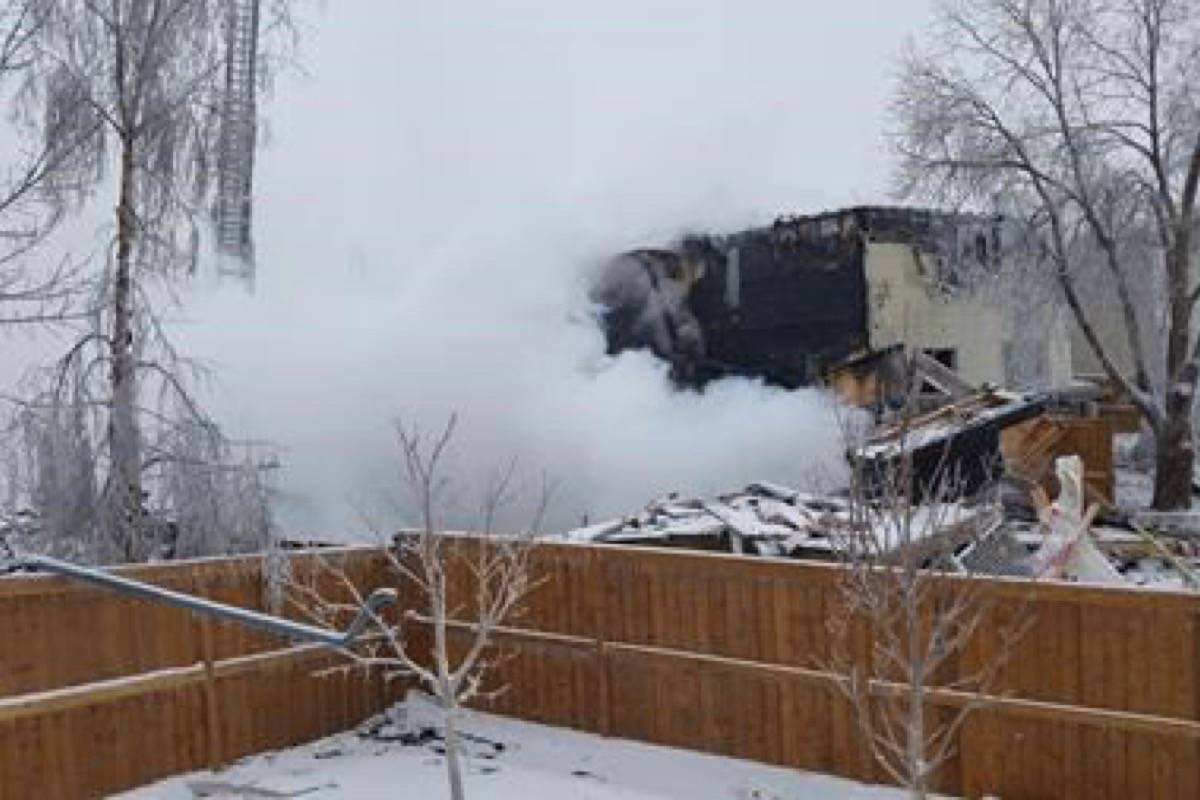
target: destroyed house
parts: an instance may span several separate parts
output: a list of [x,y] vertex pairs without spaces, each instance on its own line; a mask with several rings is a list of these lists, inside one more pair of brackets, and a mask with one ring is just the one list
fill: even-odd
[[671,364],[672,377],[682,386],[699,386],[726,374],[758,377],[789,389],[819,382],[830,368],[852,358],[899,345],[929,354],[974,383],[1005,383],[1009,335],[1003,312],[975,296],[975,286],[999,270],[1003,252],[1003,222],[997,217],[897,208],[857,207],[815,216],[782,218],[769,226],[730,234],[687,236],[674,248],[630,251],[613,260],[593,287],[592,298],[599,304],[610,353],[645,347]]

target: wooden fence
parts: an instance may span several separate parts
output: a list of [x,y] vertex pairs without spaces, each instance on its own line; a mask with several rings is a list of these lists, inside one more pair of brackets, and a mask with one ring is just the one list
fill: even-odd
[[[0,580],[0,800],[88,798],[136,786],[168,775],[225,763],[247,754],[311,740],[350,727],[393,700],[396,693],[376,677],[322,673],[337,657],[312,647],[296,647],[232,624],[194,617],[191,613],[56,578],[16,577]],[[265,592],[260,558],[234,558],[119,569],[127,576],[245,607],[263,609]],[[372,586],[382,580],[382,561],[370,550],[330,552],[361,585]],[[291,559],[295,570],[311,569],[311,558],[301,555]]]
[[[713,554],[607,546],[552,545],[541,549],[540,568],[547,579],[531,600],[527,614],[502,638],[517,656],[503,666],[500,680],[512,687],[491,705],[500,713],[616,736],[708,751],[870,781],[885,781],[857,735],[852,712],[836,691],[831,675],[819,669],[831,646],[825,620],[838,597],[838,566]],[[984,588],[997,605],[946,678],[968,674],[992,656],[1002,619],[1022,607],[1034,616],[1034,627],[1018,647],[989,707],[975,711],[959,737],[960,754],[938,775],[939,790],[975,797],[988,793],[1007,798],[1200,798],[1200,595],[997,580]],[[970,696],[946,690],[931,693],[932,712],[963,705]]]
[[[830,649],[826,620],[837,598],[839,568],[827,565],[642,548],[555,544],[542,547],[536,561],[545,581],[500,640],[518,656],[502,665],[500,679],[512,687],[491,706],[500,713],[610,735],[697,749],[871,781],[884,779],[862,745],[850,712],[819,665]],[[331,657],[309,648],[278,649],[279,643],[229,625],[200,623],[187,613],[48,578],[0,580],[0,799],[92,797],[253,752],[299,742],[346,728],[396,696],[375,679],[315,675]],[[997,602],[996,611],[954,666],[962,673],[990,658],[1000,617],[1025,604],[1036,617],[988,708],[976,711],[960,736],[961,754],[938,775],[942,791],[1014,798],[1200,798],[1200,595],[993,580],[985,589]],[[136,577],[261,609],[263,588],[256,558],[127,569]],[[365,588],[384,581],[378,557],[360,550],[341,554],[349,574]],[[934,714],[967,701],[961,693],[941,689],[930,697]]]

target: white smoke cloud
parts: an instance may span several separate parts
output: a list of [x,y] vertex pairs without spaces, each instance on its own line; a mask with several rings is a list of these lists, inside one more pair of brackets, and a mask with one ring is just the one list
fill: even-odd
[[[498,263],[518,266],[489,270],[467,255],[443,258],[395,283],[362,290],[325,284],[276,303],[268,292],[236,302],[214,294],[194,315],[203,321],[189,335],[191,351],[216,355],[221,417],[285,445],[286,489],[308,503],[284,508],[287,525],[319,536],[355,526],[353,502],[370,500],[398,476],[397,450],[388,425],[397,415],[433,434],[453,410],[463,418],[453,471],[475,486],[508,457],[517,457],[526,470],[545,470],[561,488],[550,524],[561,526],[637,508],[651,497],[674,489],[706,493],[738,487],[754,477],[797,483],[814,464],[837,463],[837,434],[829,406],[814,393],[787,393],[745,381],[721,381],[702,394],[672,392],[662,363],[643,352],[606,359],[598,328],[565,299],[571,263],[558,261],[553,251],[536,257],[516,247],[494,251]],[[466,513],[455,518],[458,524],[471,523]]]
[[735,229],[775,215],[880,199],[887,163],[880,144],[890,65],[905,32],[919,25],[927,0],[846,2],[833,10],[785,1],[649,0],[474,2],[457,3],[335,3],[313,18],[302,55],[307,76],[281,80],[268,110],[272,130],[257,178],[258,288],[251,297],[230,287],[193,286],[185,295],[184,320],[175,326],[183,349],[209,362],[218,374],[209,403],[233,435],[271,439],[283,448],[281,520],[288,535],[350,538],[362,527],[354,507],[397,485],[399,467],[390,425],[396,415],[432,431],[455,409],[463,417],[454,470],[472,484],[509,456],[558,480],[561,490],[549,524],[558,527],[632,510],[669,489],[706,493],[739,487],[753,478],[801,484],[813,468],[838,464],[839,438],[830,406],[814,392],[785,393],[745,381],[720,382],[701,395],[671,391],[662,365],[644,353],[609,359],[585,305],[587,277],[598,262],[628,246],[661,244],[687,228]]

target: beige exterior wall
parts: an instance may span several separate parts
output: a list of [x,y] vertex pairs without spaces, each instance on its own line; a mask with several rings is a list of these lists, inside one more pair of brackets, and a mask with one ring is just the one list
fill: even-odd
[[1075,358],[1076,346],[1070,334],[1074,322],[1069,317],[1070,313],[1068,309],[1057,308],[1050,323],[1050,333],[1046,340],[1046,348],[1049,361],[1050,382],[1052,386],[1062,386],[1072,381],[1076,374],[1076,365]]
[[953,348],[957,355],[957,372],[967,381],[973,383],[988,382],[1001,385],[1006,383],[1004,355],[1005,321],[1002,312],[980,301],[940,291],[926,276],[926,270],[915,250],[907,244],[885,243],[867,243],[865,268],[867,284],[870,347],[879,349],[901,342],[908,348],[934,349]]

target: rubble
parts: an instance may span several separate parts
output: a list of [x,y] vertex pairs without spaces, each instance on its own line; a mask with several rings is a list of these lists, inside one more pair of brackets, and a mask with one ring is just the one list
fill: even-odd
[[[1200,564],[1189,541],[1163,541],[1135,523],[1096,502],[1084,502],[1089,490],[1082,482],[1083,467],[1077,456],[1057,459],[1058,484],[1065,487],[1053,503],[1035,486],[1036,517],[1025,518],[994,502],[928,504],[914,508],[911,529],[921,533],[906,545],[923,549],[922,560],[946,562],[966,574],[1179,588],[1200,588]],[[843,560],[842,535],[852,520],[846,495],[817,495],[759,480],[739,491],[708,499],[684,497],[675,492],[654,500],[638,513],[575,529],[561,535],[570,541],[666,547],[829,562]],[[885,521],[875,524],[875,534],[884,562],[899,557],[899,539]]]
[[[644,510],[630,516],[576,529],[563,535],[568,540],[672,547],[802,559],[831,560],[839,559],[839,531],[845,531],[850,521],[850,509],[845,497],[813,495],[766,482],[753,482],[740,492],[722,495],[712,500],[681,497],[675,492],[648,504]],[[995,525],[988,520],[998,517],[998,508],[948,503],[915,509],[912,528],[931,540],[926,546],[932,551],[945,545],[957,550],[968,532]],[[877,523],[875,533],[882,553],[899,549],[902,538],[883,521]],[[937,519],[942,525],[926,524],[929,519]]]
[[1058,458],[1055,465],[1060,487],[1059,498],[1053,503],[1046,503],[1044,492],[1037,488],[1038,514],[1044,537],[1030,559],[1033,576],[1038,579],[1057,578],[1098,583],[1122,583],[1124,579],[1114,566],[1098,549],[1091,531],[1091,525],[1100,507],[1093,503],[1085,509],[1082,460],[1075,456]]
[[[861,504],[852,514],[847,491],[819,496],[762,480],[712,499],[688,498],[672,493],[651,502],[641,512],[573,530],[563,535],[574,541],[674,547],[773,557],[833,561],[845,559],[848,536],[867,528],[872,556],[893,564],[916,551],[918,564],[948,564],[964,573],[1103,583],[1200,588],[1200,513],[1127,512],[1114,502],[1115,490],[1123,486],[1132,435],[1127,430],[1126,409],[1106,388],[1084,383],[1049,392],[1022,395],[985,384],[976,388],[930,356],[898,346],[848,358],[826,373],[826,381],[845,403],[875,412],[875,430],[845,454],[856,478]],[[889,528],[887,505],[904,499],[913,504],[902,537]],[[897,497],[894,478],[903,471],[912,477]],[[919,413],[898,414],[898,408],[917,409]],[[1124,463],[1114,464],[1114,449]]]
[[673,493],[653,501],[637,514],[573,530],[564,535],[571,540],[631,544],[648,544],[763,555],[788,555],[796,557],[833,554],[828,535],[828,516],[846,512],[846,502],[838,498],[814,496],[766,482],[751,483],[743,492],[724,495],[712,500],[685,498]]
[[907,418],[882,428],[849,453],[850,462],[862,474],[868,495],[878,495],[886,483],[886,476],[895,474],[901,461],[911,460],[914,500],[920,502],[942,482],[942,476],[952,476],[957,492],[968,497],[999,479],[1004,469],[1000,436],[1002,430],[1040,415],[1044,409],[1044,397],[1016,394],[986,387],[927,413]]
[[1194,510],[1165,512],[1164,511],[1139,511],[1131,516],[1132,522],[1161,536],[1195,542],[1200,541],[1200,511]]

